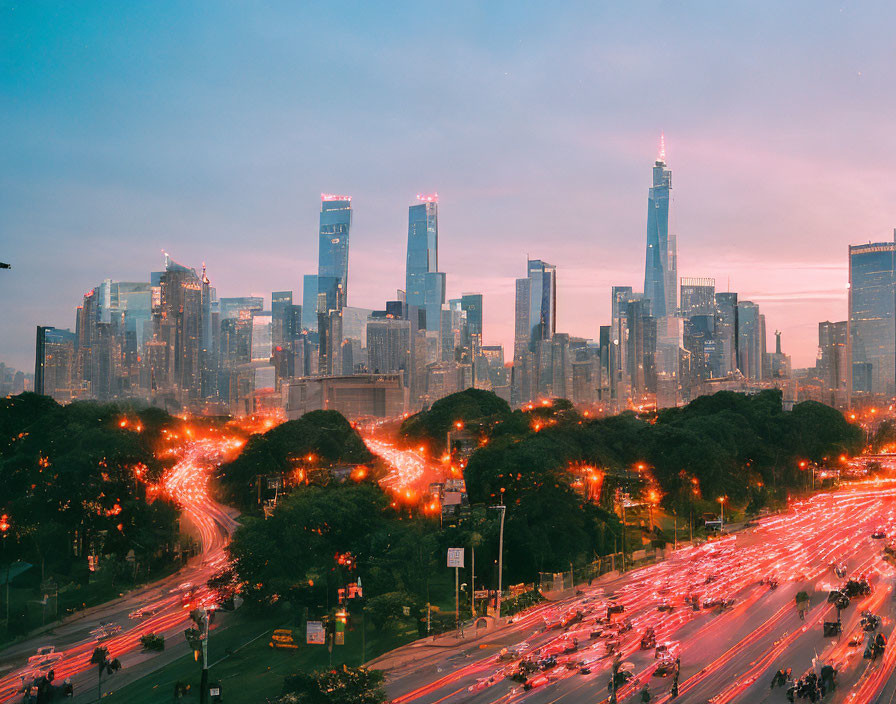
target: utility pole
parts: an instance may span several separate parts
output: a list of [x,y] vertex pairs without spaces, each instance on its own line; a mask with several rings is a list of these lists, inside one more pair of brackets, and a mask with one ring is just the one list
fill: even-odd
[[3,514],[0,518],[0,535],[2,535],[3,556],[3,560],[6,564],[5,579],[6,605],[6,623],[8,629],[9,619],[9,601],[10,597],[9,593],[10,573],[11,565],[6,559],[6,542],[10,526],[8,514]]
[[475,601],[475,547],[471,547],[471,589],[470,593],[471,609],[472,618],[476,618]]
[[455,602],[456,624],[456,630],[459,638],[460,626],[459,596],[459,567],[455,567]]
[[506,510],[503,500],[504,489],[502,487],[501,492],[501,504],[489,507],[500,511],[499,545],[498,568],[498,588],[496,600],[496,606],[497,618],[501,619],[501,601],[503,585],[503,543],[504,525]]
[[203,621],[202,648],[202,669],[200,687],[201,687],[200,696],[200,704],[207,704],[208,698],[208,673],[209,669],[208,652],[209,626],[209,618],[207,610],[203,609],[204,616]]
[[626,515],[625,496],[623,495],[621,502],[622,523],[621,570],[624,574],[626,566],[625,564],[626,542]]
[[185,632],[185,636],[192,649],[201,653],[202,663],[200,686],[200,704],[207,704],[208,696],[208,646],[210,614],[206,608],[198,608],[190,612],[190,617],[199,629],[189,629]]
[[674,525],[673,550],[677,550],[677,510],[673,508]]

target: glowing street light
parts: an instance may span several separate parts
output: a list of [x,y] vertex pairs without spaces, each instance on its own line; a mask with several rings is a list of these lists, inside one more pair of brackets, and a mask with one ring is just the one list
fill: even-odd
[[719,496],[718,500],[720,504],[720,532],[721,534],[724,523],[724,504],[727,497],[723,496]]

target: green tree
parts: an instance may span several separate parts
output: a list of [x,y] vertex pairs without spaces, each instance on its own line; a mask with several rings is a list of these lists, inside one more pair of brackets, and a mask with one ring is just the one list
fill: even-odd
[[384,677],[382,671],[344,666],[340,669],[309,673],[299,673],[287,676],[284,682],[284,695],[280,700],[280,704],[383,704],[387,697],[382,685]]

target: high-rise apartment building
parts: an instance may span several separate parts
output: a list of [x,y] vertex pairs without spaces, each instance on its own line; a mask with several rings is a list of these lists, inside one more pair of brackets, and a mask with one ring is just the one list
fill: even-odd
[[848,387],[849,392],[877,394],[889,397],[896,393],[896,245],[892,241],[849,246],[849,369],[851,380]]

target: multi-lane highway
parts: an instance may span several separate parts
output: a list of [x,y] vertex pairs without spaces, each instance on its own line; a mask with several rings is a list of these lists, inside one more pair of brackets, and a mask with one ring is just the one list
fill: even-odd
[[[150,632],[163,635],[171,642],[181,642],[190,606],[207,604],[212,599],[204,583],[226,560],[224,549],[230,534],[237,528],[233,513],[209,497],[207,482],[213,468],[228,454],[241,446],[241,439],[222,436],[209,436],[175,445],[165,451],[175,457],[176,463],[163,479],[161,490],[181,506],[183,516],[193,527],[202,547],[201,553],[176,574],[63,623],[49,632],[0,652],[0,702],[18,701],[23,685],[52,666],[57,686],[70,677],[76,694],[97,691],[96,669],[89,662],[93,649],[99,645],[107,646],[111,658],[118,658],[125,668],[151,669],[153,656],[141,653],[140,637]],[[28,662],[38,647],[53,645],[57,653],[50,663]]]
[[[647,685],[653,702],[670,702],[676,657],[681,659],[676,702],[724,704],[786,701],[786,687],[770,688],[773,675],[780,668],[792,668],[794,680],[829,663],[837,670],[837,688],[822,701],[868,704],[891,694],[887,682],[896,666],[896,642],[874,661],[862,658],[868,636],[861,628],[861,613],[868,610],[882,618],[881,631],[889,641],[895,627],[894,570],[881,558],[885,540],[871,536],[879,530],[896,535],[896,484],[862,484],[798,504],[787,513],[763,519],[758,526],[701,546],[679,550],[672,558],[596,585],[580,587],[581,594],[562,602],[542,605],[488,636],[452,647],[407,647],[382,662],[388,669],[388,692],[394,704],[508,703],[608,702],[608,684],[615,651],[632,678],[618,690],[618,702],[639,702]],[[836,620],[836,609],[827,602],[828,592],[859,576],[869,579],[872,593],[855,597],[842,613],[842,636],[824,637],[823,623]],[[641,639],[647,629],[654,629],[658,644],[667,644],[671,657],[658,656],[655,648],[641,649]],[[808,591],[812,598],[802,621],[794,601],[798,591]],[[520,672],[520,665],[533,669],[528,675],[529,688],[507,676]],[[625,608],[607,621],[608,606]],[[559,622],[564,616],[575,621],[565,628]]]

